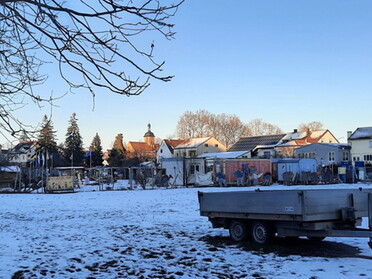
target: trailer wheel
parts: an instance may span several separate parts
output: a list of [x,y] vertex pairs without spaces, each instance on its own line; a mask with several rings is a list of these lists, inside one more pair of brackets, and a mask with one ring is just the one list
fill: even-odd
[[237,242],[241,242],[246,240],[247,238],[247,227],[246,223],[240,220],[234,220],[230,222],[229,229],[230,236],[233,241]]
[[266,222],[256,221],[252,223],[251,228],[251,235],[252,241],[258,244],[266,244],[270,242],[274,236],[274,233],[272,229]]
[[326,238],[327,237],[307,237],[309,241],[314,242],[320,242]]

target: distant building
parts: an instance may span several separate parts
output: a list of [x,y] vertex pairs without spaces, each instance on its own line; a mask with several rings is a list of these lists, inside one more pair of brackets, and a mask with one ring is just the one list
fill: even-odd
[[335,143],[315,143],[296,148],[295,153],[296,157],[301,158],[315,158],[317,162],[317,165],[325,166],[332,165],[339,165],[343,162],[349,162],[351,159],[350,151],[351,147],[347,144]]
[[131,141],[127,143],[126,150],[126,154],[127,158],[134,158],[136,157],[140,159],[140,161],[152,161],[156,160],[156,155],[160,145],[155,143],[155,136],[153,132],[151,130],[151,126],[149,122],[148,126],[148,130],[144,135],[144,141],[142,142],[137,142]]
[[184,140],[178,139],[164,139],[160,144],[160,146],[157,152],[157,162],[162,162],[160,161],[164,158],[170,158],[174,157],[174,151],[175,147],[181,144]]
[[226,147],[215,139],[216,138],[210,137],[206,137],[202,138],[194,138],[188,139],[184,141],[180,144],[174,148],[174,157],[195,158],[204,153],[209,153],[222,152],[226,151]]
[[372,127],[359,127],[361,128],[357,128],[354,132],[348,132],[348,143],[350,144],[351,148],[351,152],[352,160],[355,161],[363,161],[367,164],[372,164]]
[[300,148],[298,147],[305,146],[310,144],[319,143],[340,143],[329,130],[320,130],[314,131],[298,132],[296,128],[293,133],[289,133],[282,139],[280,144],[275,147],[278,154],[283,157],[294,157],[295,153],[295,149]]
[[275,135],[268,135],[258,136],[246,137],[242,137],[227,151],[246,151],[251,153],[250,157],[258,157],[269,158],[277,156],[274,147],[280,144],[282,139],[287,135],[285,134],[279,134]]
[[250,151],[253,158],[254,157],[262,158],[283,157],[294,157],[294,152],[296,148],[314,143],[339,143],[338,141],[329,130],[310,131],[304,132],[298,132],[296,128],[293,132],[285,134],[270,135],[247,137],[241,137],[228,151]]
[[10,164],[18,165],[19,166],[26,167],[31,160],[36,155],[37,143],[36,141],[29,141],[25,142],[21,142],[19,143],[14,147],[8,151],[7,158]]

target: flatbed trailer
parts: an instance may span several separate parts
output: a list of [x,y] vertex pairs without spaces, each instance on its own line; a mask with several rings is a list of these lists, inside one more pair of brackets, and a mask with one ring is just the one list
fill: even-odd
[[[327,237],[370,237],[368,244],[372,249],[372,188],[364,189],[360,187],[351,189],[346,188],[334,189],[294,189],[264,190],[258,189],[254,190],[215,192],[198,192],[200,215],[208,217],[214,228],[222,227],[228,229],[231,237],[235,241],[244,241],[250,237],[252,241],[261,244],[268,243],[274,236],[285,237],[294,237],[305,236],[314,241],[319,241]],[[368,217],[369,223],[369,229],[358,228],[361,224],[363,217]]]

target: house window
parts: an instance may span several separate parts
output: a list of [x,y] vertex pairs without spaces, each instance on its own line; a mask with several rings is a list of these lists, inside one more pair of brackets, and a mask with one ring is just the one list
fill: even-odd
[[196,151],[189,151],[189,157],[196,157]]
[[271,153],[269,152],[271,151],[264,151],[263,156],[265,158],[270,158]]
[[333,152],[329,152],[329,162],[334,162],[335,160],[335,152],[331,151]]
[[183,157],[186,157],[186,152],[183,152]]
[[349,161],[349,152],[345,151],[343,153],[343,161]]
[[160,149],[160,153],[163,153],[163,151],[164,150]]
[[208,147],[208,144],[205,144],[205,147]]
[[372,148],[372,141],[369,141],[369,148]]
[[364,161],[372,161],[372,155],[364,155]]
[[215,147],[218,148],[218,144],[215,144]]

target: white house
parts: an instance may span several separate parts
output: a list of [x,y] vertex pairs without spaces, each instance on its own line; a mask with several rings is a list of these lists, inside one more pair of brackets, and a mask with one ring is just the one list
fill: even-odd
[[183,142],[174,148],[174,157],[195,158],[204,153],[211,153],[222,152],[226,151],[226,147],[215,139],[216,138],[210,137],[206,137],[202,138],[194,138],[183,141]]
[[360,127],[362,128],[358,128],[353,132],[348,132],[348,142],[351,147],[351,156],[354,162],[355,161],[363,161],[366,163],[371,164],[372,162],[372,127]]
[[161,163],[163,158],[170,158],[174,157],[174,148],[182,143],[185,140],[177,139],[176,140],[170,139],[165,139],[161,141],[159,148],[157,152],[157,162]]
[[226,151],[226,147],[222,144],[212,137],[206,137],[202,138],[195,138],[189,139],[179,142],[176,140],[163,140],[157,153],[157,156],[162,168],[166,169],[167,174],[172,175],[171,183],[175,185],[179,185],[179,183],[205,185],[211,183],[211,172],[207,167],[205,158],[198,158],[199,155],[208,153],[209,154],[214,154]]

